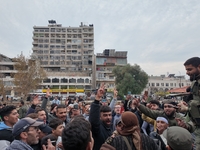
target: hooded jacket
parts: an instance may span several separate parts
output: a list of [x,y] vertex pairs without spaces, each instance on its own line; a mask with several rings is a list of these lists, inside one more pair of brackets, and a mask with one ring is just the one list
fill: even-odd
[[12,128],[8,126],[3,122],[0,122],[0,150],[5,150],[10,144],[14,139],[12,135]]
[[6,150],[33,150],[33,148],[31,146],[24,142],[19,140],[14,140],[11,144]]

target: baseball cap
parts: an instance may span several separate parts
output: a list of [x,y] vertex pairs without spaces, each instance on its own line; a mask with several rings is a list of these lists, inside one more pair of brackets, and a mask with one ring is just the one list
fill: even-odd
[[174,150],[191,150],[192,148],[192,142],[193,144],[192,136],[190,132],[184,128],[177,126],[173,126],[168,128],[163,132],[163,135],[167,140],[168,145]]
[[38,126],[40,130],[44,133],[51,134],[52,132],[52,128],[50,128],[47,124],[43,124],[39,126]]
[[20,120],[14,125],[12,133],[14,137],[15,137],[19,135],[29,127],[32,126],[36,127],[42,125],[43,123],[44,122],[37,121],[28,117],[24,118]]

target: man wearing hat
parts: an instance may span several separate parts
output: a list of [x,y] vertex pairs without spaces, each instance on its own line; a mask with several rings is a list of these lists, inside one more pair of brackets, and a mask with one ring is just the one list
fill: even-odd
[[37,121],[33,119],[27,117],[20,120],[14,125],[12,133],[15,139],[11,144],[6,150],[14,150],[12,149],[19,150],[33,150],[33,148],[29,145],[36,144],[39,142],[39,133],[40,131],[38,127],[39,126],[43,124],[43,122]]
[[193,144],[193,142],[191,134],[185,129],[177,126],[173,126],[168,128],[164,131],[163,135],[167,140],[167,150],[192,150]]
[[122,113],[121,118],[121,130],[117,131],[119,132],[119,135],[112,138],[112,140],[106,142],[110,145],[112,146],[117,150],[128,150],[132,149],[141,150],[157,150],[159,149],[154,140],[147,136],[141,133],[140,134],[140,129],[138,120],[136,115],[133,113],[129,111],[125,111],[127,112]]
[[185,121],[184,117],[180,115],[180,114],[176,112],[176,109],[178,109],[177,104],[175,102],[171,101],[166,102],[164,105],[164,111],[152,110],[148,108],[141,104],[140,103],[138,99],[134,99],[134,103],[142,113],[143,113],[147,116],[152,118],[152,119],[156,120],[157,117],[164,117],[168,120],[169,126],[178,126],[182,127],[186,129],[190,132],[194,132],[194,126],[192,122],[185,122]]

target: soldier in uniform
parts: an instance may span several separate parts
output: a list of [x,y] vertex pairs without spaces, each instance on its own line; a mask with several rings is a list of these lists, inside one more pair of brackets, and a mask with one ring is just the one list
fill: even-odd
[[190,91],[193,97],[193,99],[188,102],[188,106],[187,111],[190,118],[193,122],[196,127],[194,134],[195,134],[196,138],[195,142],[196,148],[197,149],[199,150],[200,148],[200,58],[198,57],[193,57],[189,59],[184,63],[184,65],[186,70],[186,74],[190,77],[190,81],[192,81],[191,87]]

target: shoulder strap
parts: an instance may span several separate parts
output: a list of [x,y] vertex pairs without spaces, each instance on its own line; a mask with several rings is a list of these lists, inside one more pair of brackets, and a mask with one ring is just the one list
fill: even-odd
[[125,136],[122,136],[122,137],[126,144],[128,148],[128,150],[132,150],[131,146],[130,145],[130,144]]

